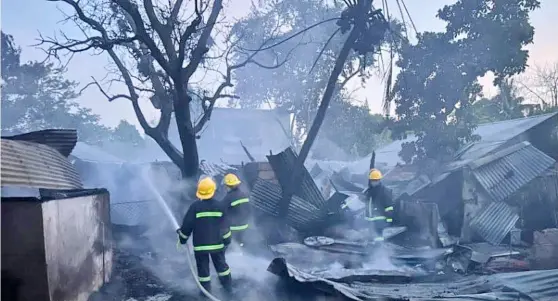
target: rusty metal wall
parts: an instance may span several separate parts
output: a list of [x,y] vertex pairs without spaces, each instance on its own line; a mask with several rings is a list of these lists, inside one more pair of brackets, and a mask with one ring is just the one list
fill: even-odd
[[1,240],[2,300],[27,301],[38,301],[49,300],[47,270],[44,247],[41,204],[37,201],[33,202],[7,202],[3,200],[1,204]]
[[21,186],[37,188],[58,189],[79,189],[83,187],[78,173],[67,159],[56,150],[45,145],[24,141],[17,141],[5,139],[1,139],[1,186]]
[[110,209],[109,196],[105,189],[103,193],[70,198],[42,203],[45,252],[48,269],[49,289],[52,301],[86,301],[91,293],[99,288],[109,279],[112,268],[112,238],[110,228]]

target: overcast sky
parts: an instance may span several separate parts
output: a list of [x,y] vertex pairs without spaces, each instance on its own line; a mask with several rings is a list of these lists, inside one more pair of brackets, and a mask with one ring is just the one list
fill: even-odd
[[[2,0],[2,30],[14,36],[17,42],[23,49],[23,60],[42,60],[45,56],[44,52],[31,46],[35,44],[39,31],[44,35],[51,35],[56,31],[61,29],[70,34],[80,34],[70,24],[64,25],[58,22],[64,17],[57,7],[67,7],[62,4],[40,0]],[[530,64],[536,63],[541,64],[558,60],[558,41],[556,37],[556,28],[558,28],[558,0],[542,0],[542,8],[532,14],[532,22],[536,29],[534,45],[530,47],[531,51]],[[109,104],[96,89],[88,89],[81,98],[80,103],[85,106],[92,108],[94,112],[102,116],[102,121],[109,126],[115,126],[121,119],[125,119],[137,125],[136,119],[130,104],[123,99]],[[406,0],[407,6],[417,27],[418,31],[433,30],[439,30],[444,26],[443,22],[435,18],[436,11],[444,5],[454,3],[452,0]],[[67,78],[86,84],[92,77],[103,78],[106,73],[105,67],[109,60],[104,56],[93,56],[85,53],[77,55],[68,66]],[[367,99],[373,111],[381,112],[382,87],[380,79],[371,79],[367,84],[365,89],[356,94],[362,100]],[[240,18],[249,11],[250,0],[233,0],[235,5],[229,5],[224,9],[224,13],[234,18]],[[394,12],[396,7],[395,0],[388,0]],[[488,87],[484,89],[489,93],[494,92],[494,88]],[[112,88],[112,92],[116,92],[119,88]],[[485,80],[486,84],[491,80]]]

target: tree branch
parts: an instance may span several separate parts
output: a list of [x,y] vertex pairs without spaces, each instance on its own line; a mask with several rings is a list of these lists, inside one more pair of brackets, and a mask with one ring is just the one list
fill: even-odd
[[127,100],[133,101],[133,100],[129,95],[125,94],[118,94],[111,96],[104,90],[97,80],[93,77],[91,77],[93,81],[85,86],[80,92],[92,85],[95,85],[98,89],[105,97],[110,102],[111,102],[117,99],[122,98],[129,99]]
[[153,29],[158,35],[165,50],[169,59],[170,65],[174,65],[177,58],[177,55],[173,43],[171,35],[172,30],[167,27],[160,22],[155,13],[153,4],[151,0],[143,0],[144,7],[149,20]]
[[[202,130],[206,123],[206,122],[210,120],[212,111],[217,100],[226,97],[230,96],[222,93],[225,88],[229,87],[233,87],[232,80],[232,72],[237,69],[241,68],[251,63],[265,69],[275,69],[280,67],[286,63],[294,50],[293,47],[286,56],[284,60],[275,64],[271,66],[262,64],[253,59],[260,52],[253,52],[248,56],[246,60],[240,63],[231,66],[227,66],[226,72],[224,76],[224,80],[218,87],[212,97],[204,97],[202,104],[204,112],[200,119],[194,127],[194,132],[198,133]],[[266,40],[260,47],[262,50],[267,43],[267,42]],[[205,105],[205,102],[208,102],[208,105]]]
[[[178,56],[177,63],[179,68],[181,68],[185,58],[186,50],[185,51],[187,41],[191,38],[192,35],[196,32],[197,28],[201,22],[201,17],[197,16],[190,24],[186,29],[184,33],[180,36],[179,45]],[[183,71],[179,69],[179,73]]]
[[207,26],[203,30],[196,46],[192,52],[190,61],[188,65],[183,69],[183,73],[182,78],[183,83],[187,83],[197,69],[205,54],[208,50],[207,45],[208,40],[215,25],[218,17],[223,7],[223,0],[215,0],[213,4],[212,10],[208,19]]
[[[166,25],[168,28],[172,28],[174,23],[177,22],[178,15],[180,11],[180,9],[183,3],[183,0],[177,0],[174,5],[172,9],[168,20]],[[197,2],[196,5],[197,7]]]
[[[149,49],[150,53],[153,57],[158,63],[167,73],[172,74],[170,69],[169,62],[165,58],[163,54],[157,46],[154,41],[149,35],[146,30],[146,28],[140,13],[136,5],[128,0],[112,0],[120,6],[130,17],[133,20],[135,32],[139,41],[140,41]],[[63,0],[66,1],[71,1],[69,0]]]

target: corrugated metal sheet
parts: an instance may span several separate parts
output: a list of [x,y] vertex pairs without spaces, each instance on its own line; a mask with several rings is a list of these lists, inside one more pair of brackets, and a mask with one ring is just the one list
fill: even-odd
[[[520,135],[547,120],[558,116],[558,113],[551,113],[541,115],[489,123],[480,124],[472,134],[480,136],[481,140],[470,144],[464,147],[459,152],[459,156],[455,160],[473,160],[482,157],[495,150],[504,143],[509,140]],[[403,163],[398,154],[401,150],[403,143],[408,142],[416,141],[417,137],[413,135],[409,135],[406,139],[394,141],[387,145],[376,150],[376,161],[380,163],[386,163],[390,167],[396,166],[397,163]],[[366,160],[363,160],[360,166],[367,166]],[[370,157],[368,156],[368,162]]]
[[530,301],[530,298],[524,298],[520,293],[514,292],[496,292],[494,293],[488,293],[469,295],[464,295],[451,297],[433,298],[412,298],[408,301]]
[[[350,299],[357,300],[407,300],[424,301],[428,300],[477,301],[493,301],[497,300],[508,301],[554,301],[558,295],[558,269],[550,270],[495,274],[488,276],[482,276],[474,275],[462,277],[457,276],[434,279],[418,282],[417,278],[412,283],[400,283],[385,281],[356,282],[349,279],[334,282],[335,278],[325,278],[310,270],[297,267],[282,260],[275,259],[267,270],[275,273],[282,270],[286,272],[279,276],[291,277],[300,282],[316,285],[316,288],[322,287],[324,283],[331,285],[332,289],[336,290]],[[521,294],[528,298],[520,298]]]
[[558,300],[558,269],[554,269],[550,270],[530,271],[525,272],[509,273],[505,273],[493,275],[493,277],[497,279],[504,286],[528,296],[535,301],[553,301]]
[[[260,210],[269,215],[274,216],[278,216],[278,205],[282,197],[282,192],[280,186],[258,178],[252,189],[250,198],[253,205],[256,209]],[[300,231],[305,231],[309,229],[317,222],[321,220],[320,210],[316,207],[298,197],[294,196],[288,209],[287,221],[290,226]]]
[[475,161],[469,164],[473,174],[477,180],[485,189],[492,198],[497,201],[502,201],[517,191],[524,185],[528,183],[553,166],[555,160],[545,154],[527,142],[522,142],[494,154]]
[[203,173],[210,176],[214,177],[219,175],[223,175],[223,176],[228,172],[237,169],[224,163],[212,163],[205,160],[200,161],[200,168]]
[[60,152],[63,156],[68,157],[74,148],[77,142],[77,131],[72,129],[47,129],[49,130],[44,130],[6,137],[2,137],[2,139],[6,139],[18,141],[25,141],[37,143],[45,145],[55,149]]
[[[293,168],[297,160],[297,156],[291,147],[289,147],[282,152],[275,155],[267,156],[268,160],[274,171],[282,187],[285,187],[291,184]],[[305,200],[318,208],[321,208],[327,204],[321,192],[313,180],[306,168],[304,168],[302,182],[299,188],[295,193],[295,195]]]
[[67,158],[51,147],[31,142],[1,139],[1,182],[2,186],[21,186],[41,188],[60,189],[80,189],[83,187],[79,175]]
[[496,245],[501,243],[505,237],[513,228],[515,224],[519,219],[519,217],[505,202],[492,202],[485,208],[483,212],[473,218],[470,223],[470,227],[486,241]]
[[346,194],[338,192],[334,192],[331,196],[327,201],[329,211],[332,212],[338,212],[345,201],[349,196]]
[[473,133],[481,137],[481,141],[474,143],[470,146],[464,147],[465,151],[459,156],[460,160],[476,159],[494,151],[505,142],[520,135],[551,118],[557,117],[558,113],[551,113],[541,115],[502,121],[484,124],[479,125]]

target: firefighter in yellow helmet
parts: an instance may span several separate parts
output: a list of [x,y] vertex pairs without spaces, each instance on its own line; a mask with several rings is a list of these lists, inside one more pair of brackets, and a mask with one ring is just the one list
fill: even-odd
[[244,246],[246,237],[245,233],[249,226],[251,215],[251,208],[248,195],[242,188],[240,179],[234,173],[230,173],[224,176],[224,184],[227,190],[227,194],[223,200],[223,204],[227,207],[227,216],[229,225],[232,232],[232,239],[238,243],[242,247]]
[[214,199],[216,188],[216,182],[212,179],[207,177],[200,180],[197,187],[196,197],[200,200],[195,201],[189,208],[183,220],[182,225],[177,231],[179,238],[181,244],[186,244],[189,236],[193,235],[193,244],[199,280],[201,284],[206,290],[210,291],[211,287],[211,283],[209,263],[210,257],[218,274],[221,283],[227,292],[231,293],[232,287],[231,271],[226,261],[224,240],[231,236],[230,230],[226,221],[224,209],[221,203]]
[[384,239],[382,233],[384,228],[389,227],[393,222],[393,218],[394,204],[391,190],[383,185],[381,181],[382,181],[383,176],[380,170],[376,169],[371,169],[369,173],[369,184],[367,189],[365,192],[366,202],[365,219],[372,227],[376,231],[377,235],[374,239],[376,241],[383,241]]

